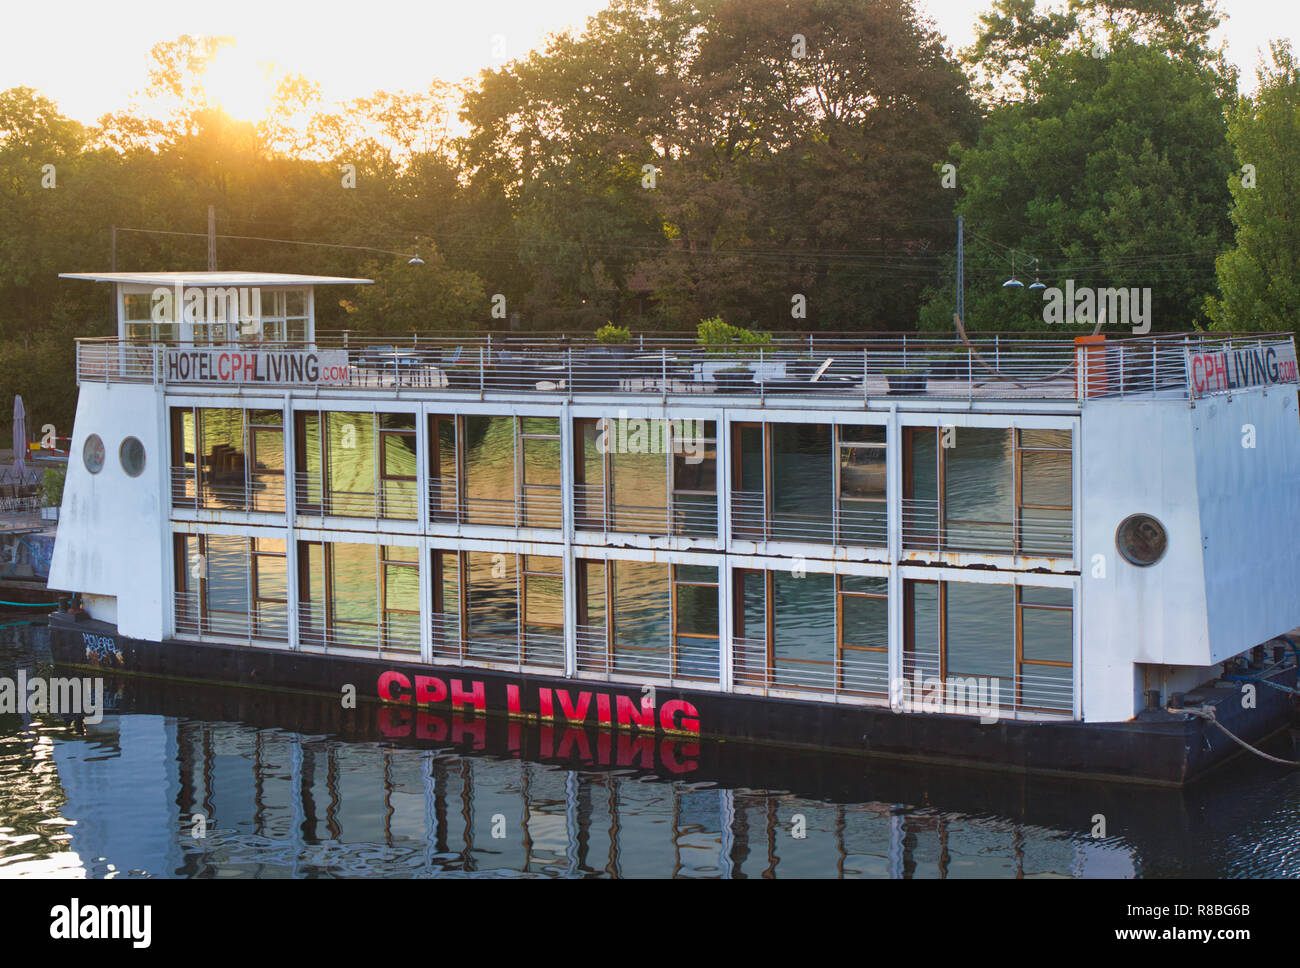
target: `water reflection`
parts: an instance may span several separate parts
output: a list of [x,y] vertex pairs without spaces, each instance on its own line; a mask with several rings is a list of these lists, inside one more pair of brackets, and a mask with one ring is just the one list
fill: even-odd
[[[81,736],[56,717],[0,716],[0,875],[234,877],[433,876],[649,877],[1125,877],[1166,874],[1294,875],[1300,867],[1295,825],[1300,816],[1300,782],[1295,775],[1248,761],[1189,793],[991,775],[845,757],[825,757],[605,731],[530,726],[495,718],[419,713],[405,706],[343,710],[336,701],[122,679],[109,682],[110,712]],[[0,648],[0,675],[45,670],[38,633]],[[1097,813],[1107,816],[1108,838],[1090,836]]]

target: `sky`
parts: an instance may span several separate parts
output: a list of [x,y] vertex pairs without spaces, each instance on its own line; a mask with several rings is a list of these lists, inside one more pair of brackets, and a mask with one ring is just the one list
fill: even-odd
[[[0,91],[15,86],[34,87],[75,119],[91,123],[106,111],[126,109],[131,94],[146,85],[150,47],[185,33],[235,36],[237,52],[225,57],[228,100],[243,100],[245,112],[253,112],[264,97],[240,80],[269,60],[279,71],[300,73],[321,83],[326,102],[340,101],[384,90],[424,91],[433,78],[455,82],[544,45],[548,33],[581,27],[586,18],[606,5],[604,0],[321,0],[309,4],[244,0],[223,0],[222,4],[148,0],[60,0],[59,4],[13,3],[4,6],[5,49],[0,61]],[[1260,53],[1272,38],[1289,37],[1300,47],[1300,4],[1295,0],[1220,0],[1230,19],[1220,33],[1228,45],[1229,58],[1242,70],[1244,90],[1251,90]],[[977,15],[991,6],[991,0],[917,0],[917,5],[958,49],[972,41]]]

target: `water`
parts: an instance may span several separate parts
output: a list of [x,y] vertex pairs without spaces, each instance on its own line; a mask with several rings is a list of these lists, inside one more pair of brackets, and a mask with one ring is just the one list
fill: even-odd
[[[1187,792],[1013,777],[842,757],[830,757],[563,728],[547,730],[490,719],[415,714],[406,708],[342,710],[336,701],[140,680],[108,680],[110,712],[82,733],[59,717],[0,716],[0,877],[303,877],[374,876],[542,877],[1021,877],[1300,876],[1300,772],[1244,760]],[[0,676],[50,672],[43,628],[0,626]],[[1106,837],[1091,836],[1098,813],[1106,817]]]

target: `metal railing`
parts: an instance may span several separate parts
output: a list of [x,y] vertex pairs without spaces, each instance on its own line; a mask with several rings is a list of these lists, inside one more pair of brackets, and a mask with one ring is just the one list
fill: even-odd
[[519,528],[558,529],[562,527],[563,511],[563,498],[558,490],[526,488],[523,494],[512,498],[485,498],[472,496],[460,497],[455,479],[432,478],[428,482],[429,519],[433,523],[449,523]]
[[432,617],[432,654],[434,658],[468,663],[483,662],[520,668],[528,666],[556,669],[564,669],[564,637],[562,632],[542,632],[530,629],[523,630],[522,635],[517,625],[514,634],[476,634],[462,635],[457,614],[435,613]]
[[398,652],[418,656],[421,649],[419,615],[392,612],[380,613],[376,619],[367,621],[350,620],[327,615],[322,604],[315,602],[301,602],[298,607],[298,637],[301,644],[324,649],[337,648],[379,652]]
[[238,610],[215,608],[202,601],[197,592],[179,592],[174,597],[174,615],[177,634],[199,637],[214,636],[226,639],[233,638],[245,639],[250,645],[258,640],[281,645],[289,640],[289,621],[288,604],[260,603],[257,608],[248,607]]
[[1008,521],[939,521],[938,500],[904,499],[902,505],[902,542],[905,549],[1034,556],[1063,557],[1073,553],[1073,512],[1068,510],[1058,512],[1022,509]]
[[326,515],[378,519],[415,520],[418,516],[418,485],[416,481],[383,481],[379,490],[342,490],[328,487],[319,476],[306,472],[296,472],[294,477],[296,506],[297,513],[308,515]]
[[738,686],[761,689],[765,695],[772,689],[847,696],[887,698],[889,694],[888,662],[885,652],[862,653],[854,652],[824,662],[787,660],[769,664],[766,638],[760,637],[735,638],[732,643],[733,681]]
[[717,535],[717,515],[716,496],[701,495],[675,496],[671,502],[661,506],[632,505],[619,502],[607,503],[605,490],[601,484],[574,484],[575,530],[644,534],[655,536],[685,536],[712,537]]
[[764,493],[760,491],[732,491],[732,533],[736,538],[759,541],[785,541],[885,547],[887,543],[887,513],[883,505],[878,509],[867,510],[834,505],[829,513],[811,514],[776,510],[768,513]]
[[170,471],[173,507],[224,509],[252,511],[281,512],[285,510],[285,482],[283,473],[256,472],[251,480],[241,474],[224,476],[194,467],[173,467]]
[[[972,696],[972,683],[979,683],[981,677],[966,676],[950,671],[944,679],[940,679],[940,661],[937,653],[906,652],[902,659],[903,682],[899,697],[908,700],[905,708],[914,711],[950,711],[973,712],[972,704],[980,705],[987,702],[989,706],[1001,711],[1072,715],[1074,695],[1071,667],[1061,667],[1062,673],[1054,676],[1022,671],[1013,682],[1010,677],[993,677],[999,683],[995,701],[990,684],[982,694],[977,687]],[[986,685],[994,681],[984,677]]]
[[[619,394],[687,395],[852,397],[913,396],[941,399],[1082,399],[1095,396],[1160,393],[1189,397],[1191,354],[1258,347],[1294,348],[1290,336],[1206,338],[1203,334],[1115,339],[1091,344],[1011,335],[973,339],[970,344],[918,335],[863,338],[815,336],[779,337],[763,346],[700,346],[690,338],[667,336],[609,347],[581,338],[555,337],[550,340],[491,336],[415,336],[409,346],[373,345],[323,334],[312,343],[246,343],[220,347],[175,346],[108,339],[77,340],[77,379],[92,382],[135,382],[189,385],[213,382],[211,372],[182,381],[168,372],[168,351],[303,353],[342,351],[348,361],[341,376],[322,386],[423,390],[481,395],[494,393]],[[261,373],[258,386],[295,385],[278,383]],[[223,385],[245,381],[225,379]]]

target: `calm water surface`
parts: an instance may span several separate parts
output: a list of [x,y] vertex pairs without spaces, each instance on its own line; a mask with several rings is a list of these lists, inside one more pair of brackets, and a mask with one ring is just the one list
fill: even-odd
[[[1300,773],[1246,760],[1187,792],[1062,782],[752,749],[738,744],[682,743],[589,730],[527,727],[496,720],[421,715],[403,709],[342,711],[336,702],[219,688],[108,680],[109,713],[82,733],[61,718],[0,715],[0,877],[302,877],[377,876],[600,877],[1020,877],[1297,876],[1300,872]],[[43,627],[0,626],[0,677],[51,673]],[[1106,837],[1091,835],[1097,814],[1106,817]],[[1285,739],[1271,751],[1288,753]]]

